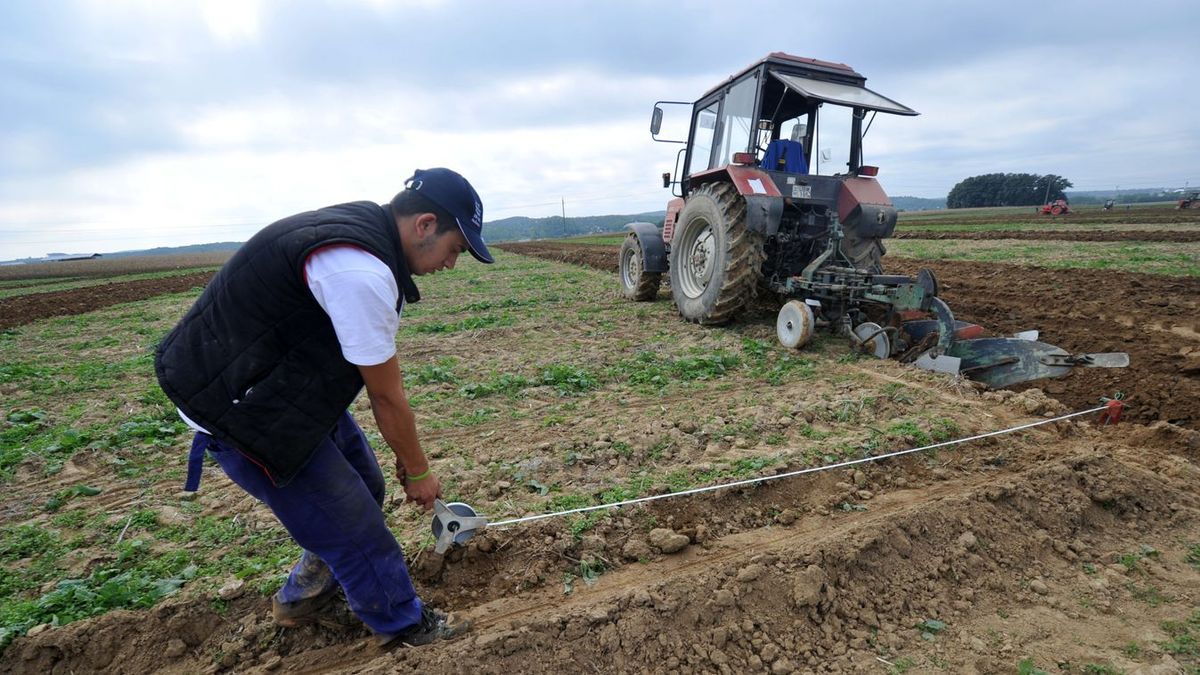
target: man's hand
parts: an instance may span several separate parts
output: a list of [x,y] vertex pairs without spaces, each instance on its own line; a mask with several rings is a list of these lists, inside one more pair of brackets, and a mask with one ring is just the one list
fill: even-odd
[[[384,439],[396,454],[396,476],[402,481],[408,501],[418,502],[426,511],[432,509],[434,500],[440,496],[440,481],[428,471],[430,467],[418,441],[414,416],[408,404],[403,387],[403,381],[396,357],[392,356],[387,362],[372,366],[358,366],[364,380],[376,422]],[[417,480],[406,480],[409,475],[428,476]]]
[[408,480],[403,473],[403,469],[399,469],[396,476],[402,480],[406,496],[406,501],[416,502],[426,511],[432,510],[435,500],[441,496],[440,480],[431,473],[419,480]]

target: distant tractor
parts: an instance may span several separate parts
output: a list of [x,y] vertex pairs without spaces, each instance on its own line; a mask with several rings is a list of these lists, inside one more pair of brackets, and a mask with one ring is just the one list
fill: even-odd
[[1069,214],[1070,212],[1069,204],[1063,199],[1058,199],[1041,206],[1039,212],[1042,215],[1051,215],[1056,216]]
[[[674,303],[684,320],[707,325],[727,324],[745,310],[756,295],[765,294],[783,302],[776,321],[777,339],[788,348],[801,348],[821,329],[846,337],[856,350],[882,358],[892,357],[937,371],[959,373],[995,387],[1065,374],[1075,365],[1121,366],[1129,363],[1126,354],[1071,355],[1055,346],[1036,341],[1036,330],[1018,337],[982,337],[982,328],[956,320],[939,295],[934,273],[923,269],[914,277],[883,273],[884,243],[896,227],[897,211],[876,179],[879,167],[863,163],[863,140],[878,113],[911,117],[919,113],[865,87],[866,78],[846,65],[775,52],[746,67],[693,102],[661,101],[655,104],[650,127],[655,141],[681,144],[673,173],[663,174],[663,188],[674,188],[661,231],[652,223],[632,222],[619,254],[620,283],[623,296],[634,301],[655,300],[663,274],[668,274]],[[666,105],[690,107],[687,139],[660,139]],[[829,162],[833,145],[846,152],[844,163]]]
[[1200,191],[1193,191],[1178,202],[1177,209],[1200,209]]
[[1109,199],[1104,202],[1103,207],[1103,211],[1109,211],[1113,209],[1115,205],[1115,200]]

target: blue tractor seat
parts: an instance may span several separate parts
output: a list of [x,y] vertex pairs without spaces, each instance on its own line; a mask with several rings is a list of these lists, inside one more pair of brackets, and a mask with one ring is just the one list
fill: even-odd
[[763,169],[800,174],[807,174],[808,170],[802,142],[785,139],[776,139],[769,143],[760,165]]

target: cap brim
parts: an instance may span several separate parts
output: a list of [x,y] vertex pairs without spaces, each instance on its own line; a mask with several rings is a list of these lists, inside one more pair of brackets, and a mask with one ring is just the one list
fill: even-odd
[[456,221],[461,232],[468,243],[468,248],[474,258],[482,263],[489,264],[493,263],[494,261],[481,235],[463,227],[460,221],[456,217]]

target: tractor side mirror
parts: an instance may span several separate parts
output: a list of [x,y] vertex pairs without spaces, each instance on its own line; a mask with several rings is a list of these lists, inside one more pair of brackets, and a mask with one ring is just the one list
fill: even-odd
[[650,129],[652,136],[656,136],[660,132],[664,114],[662,109],[656,105],[653,110],[651,123],[650,125]]
[[663,187],[666,188],[670,187],[671,183],[671,172],[664,172],[662,175],[663,183]]

